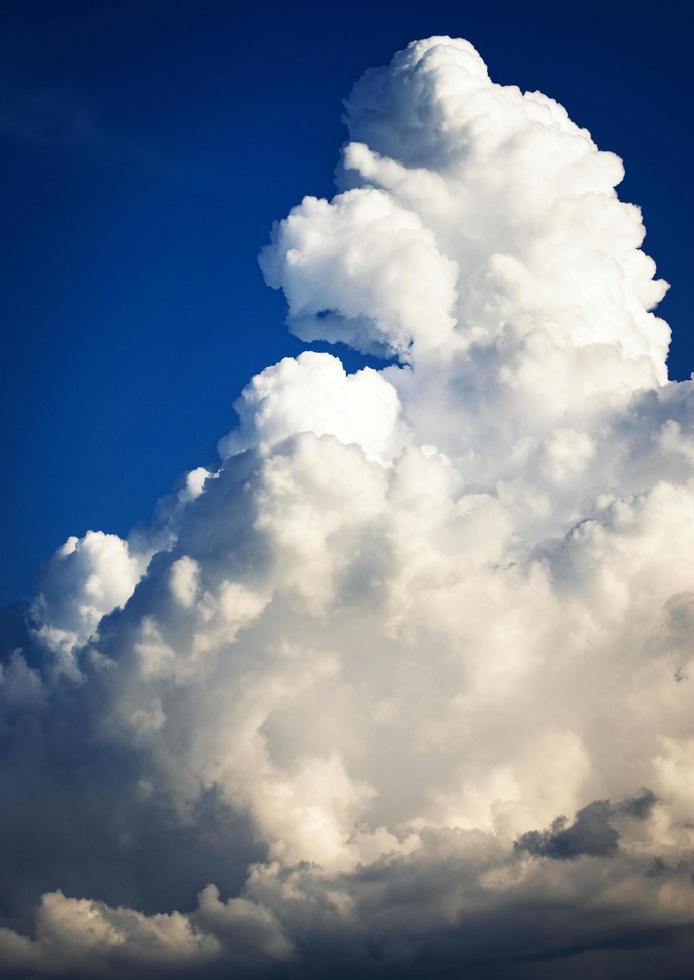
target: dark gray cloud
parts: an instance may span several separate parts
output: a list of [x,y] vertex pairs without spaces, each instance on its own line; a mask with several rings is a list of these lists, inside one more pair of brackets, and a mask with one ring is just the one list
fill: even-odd
[[559,816],[546,831],[529,831],[516,842],[516,848],[541,857],[547,857],[559,860],[566,860],[585,855],[607,857],[615,854],[618,848],[619,832],[608,822],[612,812],[608,801],[594,801],[577,813],[574,823],[568,825],[567,817]]
[[557,860],[567,860],[586,855],[596,857],[610,857],[616,855],[619,845],[620,832],[613,826],[612,819],[623,814],[639,820],[647,820],[658,800],[652,791],[644,789],[641,794],[614,804],[607,800],[596,800],[577,812],[574,822],[570,824],[565,816],[558,816],[545,831],[530,831],[522,835],[515,843],[516,850]]

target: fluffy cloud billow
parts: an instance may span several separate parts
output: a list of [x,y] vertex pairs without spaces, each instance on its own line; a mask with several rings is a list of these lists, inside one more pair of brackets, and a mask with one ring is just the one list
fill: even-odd
[[653,311],[667,288],[641,247],[644,231],[638,207],[618,200],[622,161],[599,148],[552,98],[493,83],[480,56],[467,41],[438,37],[411,44],[386,67],[366,72],[347,100],[348,133],[332,201],[307,197],[275,226],[259,260],[266,282],[286,295],[289,329],[305,340],[338,341],[383,358],[383,368],[347,373],[336,356],[310,351],[265,368],[236,401],[239,425],[221,439],[218,467],[194,470],[160,506],[153,524],[124,540],[98,531],[68,540],[50,562],[35,600],[4,612],[0,682],[1,800],[0,961],[6,976],[118,977],[423,978],[688,977],[694,948],[694,566],[694,386],[667,379],[668,327]]

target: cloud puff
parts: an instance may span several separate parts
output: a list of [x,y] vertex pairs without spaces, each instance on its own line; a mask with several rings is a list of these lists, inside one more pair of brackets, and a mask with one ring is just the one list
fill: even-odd
[[349,132],[332,201],[307,198],[275,227],[260,260],[267,282],[287,295],[290,329],[306,340],[340,341],[389,359],[382,369],[347,374],[336,357],[309,351],[261,371],[236,401],[239,425],[221,440],[219,466],[194,470],[159,507],[153,524],[125,539],[96,532],[70,539],[49,564],[28,616],[16,609],[5,617],[0,699],[3,760],[0,834],[11,845],[1,892],[0,958],[7,973],[122,976],[409,977],[682,977],[688,973],[694,928],[691,680],[694,619],[694,385],[667,381],[668,326],[651,312],[667,288],[640,247],[644,233],[639,210],[616,197],[623,167],[548,97],[493,84],[478,53],[464,40],[432,38],[412,44],[359,82],[346,103]]
[[82,539],[72,535],[54,555],[43,574],[39,592],[33,604],[33,614],[39,625],[37,634],[52,651],[62,654],[66,663],[75,647],[89,639],[96,630],[102,617],[126,602],[132,594],[146,566],[146,560],[131,553],[127,543],[116,535],[89,530]]
[[286,358],[255,376],[235,404],[241,424],[220,441],[220,454],[224,458],[255,446],[265,454],[281,441],[300,432],[312,432],[317,435],[332,434],[345,444],[354,443],[361,447],[368,459],[387,463],[401,447],[402,437],[398,431],[400,407],[396,390],[379,372],[367,367],[351,375],[347,374],[338,358],[329,354],[307,351],[295,358]]
[[282,288],[288,301],[290,321],[293,331],[304,340],[326,339],[343,341],[366,352],[404,355],[412,344],[427,351],[444,349],[455,341],[453,310],[457,269],[453,261],[439,251],[433,232],[423,225],[417,213],[399,206],[392,196],[378,189],[358,188],[340,195],[330,202],[309,197],[274,229],[272,245],[261,253],[260,260],[268,285]]
[[543,832],[531,831],[522,835],[515,845],[518,850],[524,850],[541,857],[549,857],[559,860],[565,860],[587,855],[602,857],[610,857],[616,855],[620,833],[613,825],[610,818],[624,814],[640,819],[647,819],[658,798],[650,791],[646,790],[638,796],[613,806],[609,801],[595,801],[579,811],[574,822],[568,827],[566,817],[557,817],[549,829]]

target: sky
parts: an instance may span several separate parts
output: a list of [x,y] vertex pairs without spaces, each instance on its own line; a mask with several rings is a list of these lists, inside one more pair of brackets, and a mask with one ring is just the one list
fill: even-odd
[[547,8],[351,7],[341,21],[323,8],[121,5],[10,8],[4,39],[3,186],[15,245],[5,265],[11,355],[5,358],[8,442],[6,599],[0,625],[0,979],[118,979],[411,980],[688,980],[694,948],[694,571],[694,388],[685,273],[691,254],[685,25],[660,8],[655,23],[624,7],[560,14]]
[[[467,37],[480,49],[496,79],[553,94],[602,146],[615,150],[627,162],[622,197],[642,205],[648,231],[647,247],[671,288],[660,310],[674,328],[670,375],[686,379],[694,366],[694,344],[689,326],[689,282],[693,256],[691,168],[692,138],[691,13],[686,5],[583,4],[580,8],[554,3],[404,3],[356,3],[339,12],[319,3],[6,3],[3,8],[0,138],[2,145],[0,190],[7,242],[0,295],[6,334],[0,393],[4,418],[0,448],[8,476],[2,482],[2,602],[31,596],[39,568],[68,535],[99,527],[120,534],[150,517],[157,498],[183,471],[214,459],[216,437],[234,421],[232,403],[250,376],[268,364],[303,347],[285,331],[283,299],[265,287],[255,258],[273,222],[306,193],[331,194],[338,148],[345,138],[341,104],[358,75],[416,37],[442,33]],[[366,362],[360,356],[343,350],[350,368]]]

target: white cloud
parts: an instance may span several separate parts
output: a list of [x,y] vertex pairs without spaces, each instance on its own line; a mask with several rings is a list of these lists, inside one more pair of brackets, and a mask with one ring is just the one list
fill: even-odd
[[184,555],[173,563],[171,567],[169,584],[172,594],[178,603],[186,608],[190,608],[195,601],[199,590],[198,582],[200,571],[200,566],[196,561]]
[[[641,213],[615,195],[623,167],[546,96],[495,85],[469,42],[434,37],[414,44],[359,81],[347,103],[350,132],[333,201],[306,198],[276,229],[260,260],[268,283],[285,291],[292,331],[394,356],[396,363],[347,375],[337,357],[309,351],[261,371],[238,399],[239,426],[221,440],[219,468],[193,470],[151,529],[125,540],[96,532],[70,540],[51,562],[32,610],[36,631],[0,674],[1,733],[8,743],[7,781],[17,787],[0,825],[19,853],[35,844],[29,799],[54,809],[56,829],[31,874],[15,866],[7,881],[29,883],[6,903],[23,921],[37,902],[35,927],[0,933],[7,968],[120,976],[124,970],[195,975],[232,969],[276,977],[469,975],[489,978],[497,965],[511,978],[684,975],[694,927],[691,692],[694,615],[694,384],[666,380],[667,326],[651,312],[666,289],[643,251]],[[635,935],[652,936],[657,966],[644,965],[633,950]],[[84,831],[102,870],[91,877],[75,825]],[[36,637],[58,656],[62,676],[31,646]],[[69,884],[56,893],[57,867]]]
[[455,263],[438,249],[435,238],[416,213],[399,206],[392,196],[375,189],[358,188],[339,195],[331,202],[308,197],[274,230],[272,246],[262,252],[259,260],[269,286],[282,287],[289,305],[290,323],[294,332],[304,340],[341,340],[367,352],[406,355],[411,344],[426,352],[454,345]]
[[240,418],[240,426],[220,441],[220,453],[224,458],[254,446],[266,453],[287,437],[304,432],[333,435],[346,444],[357,443],[369,459],[384,462],[391,458],[399,448],[402,437],[397,426],[400,408],[396,391],[381,374],[370,368],[365,368],[351,375],[347,374],[338,358],[328,354],[307,351],[295,358],[286,358],[254,377],[235,405]]
[[75,647],[89,639],[95,632],[103,616],[120,607],[129,599],[146,566],[146,558],[131,553],[127,542],[113,534],[106,534],[100,531],[88,531],[81,539],[71,535],[55,554],[45,570],[40,585],[40,591],[34,603],[33,614],[39,623],[38,634],[48,647],[56,653],[66,665],[70,665],[70,656]]

